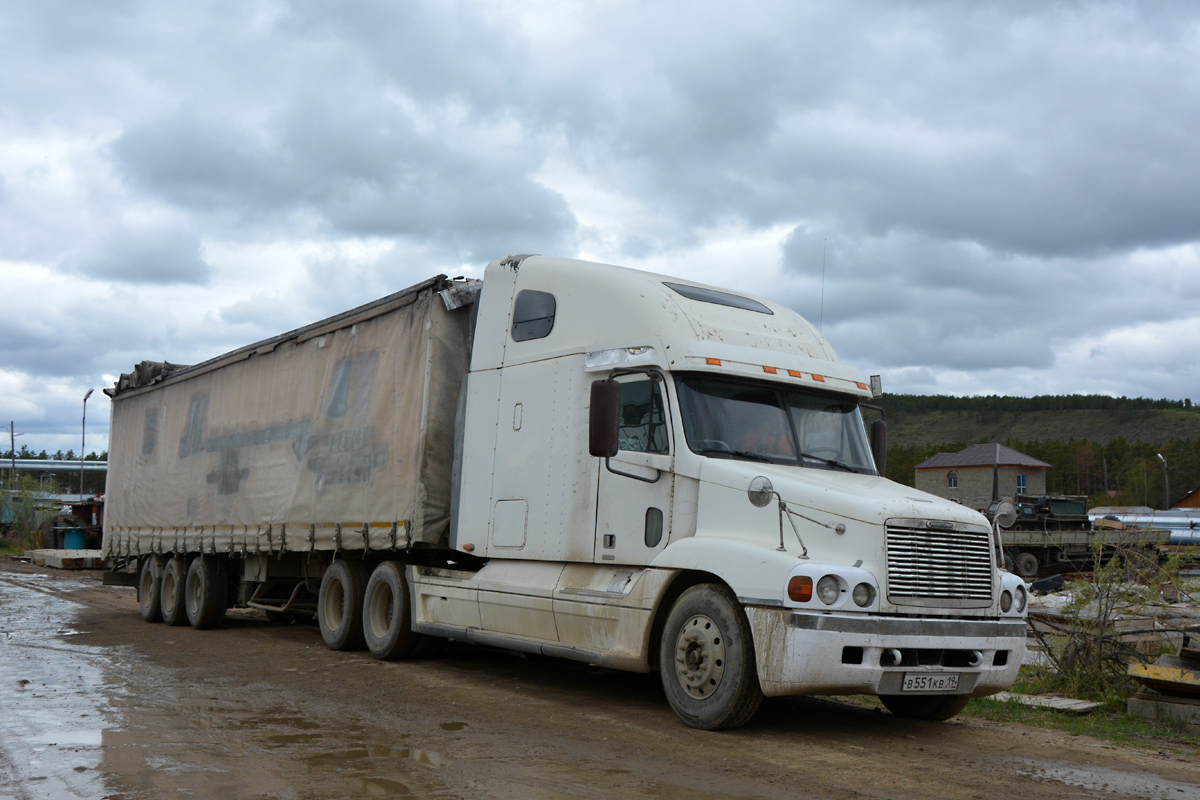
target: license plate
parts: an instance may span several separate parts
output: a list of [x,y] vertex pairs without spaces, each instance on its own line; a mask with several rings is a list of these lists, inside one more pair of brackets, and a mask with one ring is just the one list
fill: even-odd
[[922,692],[949,693],[957,690],[959,674],[955,673],[925,673],[919,674],[905,673],[901,688],[902,692]]

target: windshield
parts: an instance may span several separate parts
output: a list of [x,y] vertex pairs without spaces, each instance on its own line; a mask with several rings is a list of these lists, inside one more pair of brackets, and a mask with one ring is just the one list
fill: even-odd
[[859,408],[855,400],[796,390],[774,384],[737,380],[699,375],[684,375],[676,378],[685,435],[689,448],[699,455],[876,474]]

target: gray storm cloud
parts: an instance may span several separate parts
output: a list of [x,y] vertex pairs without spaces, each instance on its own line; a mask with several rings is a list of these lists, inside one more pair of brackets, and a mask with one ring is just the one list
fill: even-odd
[[[462,275],[507,252],[543,252],[672,270],[781,299],[821,324],[842,357],[882,373],[891,390],[1032,393],[1085,391],[1188,397],[1195,378],[1194,358],[1174,345],[1198,320],[1200,242],[1200,10],[1183,3],[750,3],[734,9],[725,3],[311,2],[156,4],[131,0],[121,4],[4,2],[0,41],[8,67],[0,75],[0,268],[27,317],[0,323],[0,396],[34,404],[40,430],[72,429],[65,398],[150,356],[188,362],[322,316],[442,271]],[[120,324],[80,322],[80,303],[121,303]],[[770,264],[756,246],[775,236]]]

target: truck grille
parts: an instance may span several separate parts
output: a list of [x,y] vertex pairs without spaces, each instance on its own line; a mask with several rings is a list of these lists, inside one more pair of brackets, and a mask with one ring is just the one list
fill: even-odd
[[992,597],[993,573],[991,562],[991,543],[989,534],[984,532],[920,530],[888,527],[887,532],[888,598],[901,603],[908,599],[972,601],[971,605],[990,604]]

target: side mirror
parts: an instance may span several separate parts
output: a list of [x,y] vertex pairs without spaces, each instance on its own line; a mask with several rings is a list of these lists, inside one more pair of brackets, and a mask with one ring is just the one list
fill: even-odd
[[591,385],[589,428],[589,452],[592,457],[611,457],[618,454],[618,417],[620,401],[620,385],[615,379],[595,380]]
[[870,441],[873,459],[878,473],[881,477],[886,477],[887,437],[887,427],[885,419],[874,420],[871,426]]

